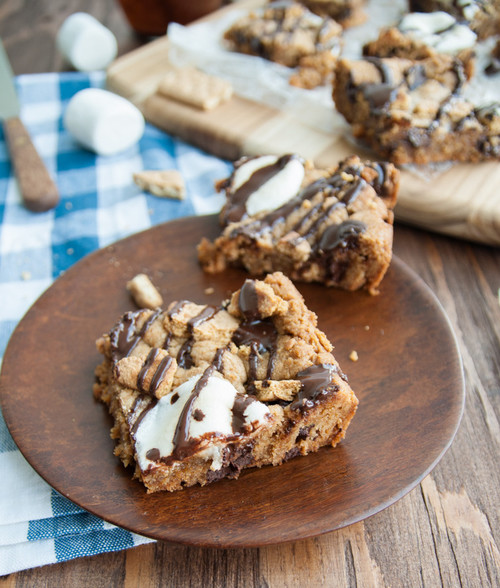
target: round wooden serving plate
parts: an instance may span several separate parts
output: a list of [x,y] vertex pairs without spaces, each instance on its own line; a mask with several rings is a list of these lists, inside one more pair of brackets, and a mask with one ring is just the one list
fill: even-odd
[[[454,336],[439,302],[420,278],[395,257],[378,296],[345,292],[316,285],[297,284],[309,307],[318,314],[319,324],[336,346],[334,352],[361,402],[344,441],[336,448],[323,448],[318,453],[294,459],[278,467],[246,470],[237,481],[226,480],[173,493],[148,494],[113,455],[113,443],[109,435],[111,420],[104,406],[94,401],[92,394],[93,373],[100,360],[94,341],[110,329],[125,311],[135,308],[124,285],[139,271],[149,274],[167,302],[185,297],[200,303],[218,303],[242,284],[247,274],[237,270],[213,276],[203,274],[196,260],[196,245],[203,235],[213,239],[219,232],[216,216],[182,219],[158,226],[89,255],[60,277],[30,309],[13,334],[5,354],[0,382],[3,414],[13,438],[30,464],[53,488],[88,511],[116,525],[156,539],[202,546],[232,547],[265,545],[315,536],[364,519],[398,500],[428,474],[451,444],[463,411],[464,387],[461,362]],[[353,349],[360,355],[356,364],[347,358]]]

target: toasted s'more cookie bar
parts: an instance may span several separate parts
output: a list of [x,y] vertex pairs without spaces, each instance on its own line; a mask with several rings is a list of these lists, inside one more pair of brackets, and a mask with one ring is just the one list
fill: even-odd
[[127,313],[96,344],[104,359],[96,370],[95,397],[107,406],[114,420],[111,436],[116,440],[115,453],[150,492],[179,490],[197,484],[203,485],[225,478],[236,478],[247,468],[281,464],[287,460],[313,452],[326,445],[334,446],[342,440],[357,408],[358,401],[332,352],[332,344],[317,325],[317,319],[291,281],[282,274],[274,273],[261,280],[250,279],[218,306],[199,304],[186,300],[173,301],[165,310],[141,310]]
[[204,238],[198,246],[198,256],[203,269],[210,273],[217,273],[229,266],[244,267],[251,275],[262,275],[268,272],[281,271],[293,279],[308,282],[316,282],[349,290],[365,289],[375,295],[392,258],[393,214],[399,183],[399,173],[392,164],[363,161],[357,156],[350,157],[331,169],[318,169],[295,154],[287,154],[280,157],[271,155],[242,159],[236,162],[232,175],[217,186],[226,194],[226,202],[220,214],[222,226],[221,235],[211,242]]

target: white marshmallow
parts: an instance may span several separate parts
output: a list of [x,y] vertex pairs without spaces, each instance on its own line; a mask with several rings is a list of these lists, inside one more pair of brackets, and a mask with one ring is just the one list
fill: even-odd
[[117,54],[117,42],[113,33],[92,16],[82,12],[78,12],[69,16],[64,22],[58,32],[56,42],[59,50],[70,64],[79,71],[87,71],[104,69],[114,60]]
[[456,24],[451,30],[440,35],[440,40],[436,43],[435,47],[438,52],[453,54],[457,53],[462,50],[472,48],[476,41],[477,35],[466,25]]
[[111,155],[125,150],[137,142],[144,134],[145,122],[142,113],[130,102],[124,98],[108,91],[96,88],[89,88],[80,91],[71,98],[64,115],[64,125],[67,131],[82,145],[88,149],[100,155]]
[[441,11],[430,13],[409,13],[403,17],[399,25],[399,29],[404,32],[409,31],[415,31],[424,34],[430,34],[445,30],[452,26],[456,23],[456,19],[449,14]]
[[467,25],[458,24],[453,16],[443,12],[435,12],[433,13],[410,13],[403,18],[399,25],[400,30],[436,49],[438,52],[451,54],[455,54],[462,50],[471,48],[474,46],[477,36]]
[[[252,216],[260,212],[267,211],[271,211],[276,209],[295,196],[299,190],[305,174],[304,166],[300,160],[292,158],[279,172],[250,195],[246,203],[246,210],[248,214]],[[236,190],[249,180],[254,173],[260,169],[274,164],[279,157],[271,155],[267,155],[251,159],[236,169],[233,180],[232,188]]]
[[[215,470],[221,467],[221,446],[224,442],[223,438],[233,435],[233,405],[238,392],[228,380],[211,375],[193,403],[193,411],[197,409],[203,413],[203,419],[197,422],[193,417],[188,424],[189,437],[200,442],[198,456],[213,460],[210,468]],[[174,439],[177,425],[185,405],[189,400],[196,384],[201,376],[194,376],[168,394],[162,397],[154,407],[147,412],[137,428],[135,435],[135,446],[139,465],[144,470],[152,463],[147,456],[149,449],[157,448],[163,458],[170,456],[174,450]],[[245,424],[252,424],[256,427],[266,425],[270,416],[270,412],[266,405],[256,400],[245,409],[243,414]],[[171,403],[174,393],[179,397],[175,402]],[[215,445],[209,441],[215,432]]]

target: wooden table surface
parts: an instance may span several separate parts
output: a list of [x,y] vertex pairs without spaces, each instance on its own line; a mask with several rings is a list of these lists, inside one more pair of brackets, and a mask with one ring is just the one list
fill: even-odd
[[[0,578],[0,588],[19,586],[214,586],[219,587],[366,586],[417,587],[454,586],[487,587],[500,586],[500,481],[499,455],[500,435],[500,257],[498,249],[457,240],[396,224],[394,252],[418,273],[436,294],[448,315],[457,337],[463,359],[466,382],[465,413],[453,444],[436,468],[411,492],[392,506],[365,521],[313,539],[262,548],[231,550],[204,549],[178,545],[155,543],[116,553],[100,555],[24,571]],[[117,38],[121,55],[148,41],[134,35],[119,8],[112,0],[70,0],[66,2],[43,0],[1,0],[0,5],[0,34],[16,74],[67,70],[54,45],[55,34],[65,17],[76,11],[90,12],[113,31]]]

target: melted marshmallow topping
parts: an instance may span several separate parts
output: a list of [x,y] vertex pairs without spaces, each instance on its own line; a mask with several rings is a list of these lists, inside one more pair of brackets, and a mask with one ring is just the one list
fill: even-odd
[[[245,205],[247,214],[251,216],[263,211],[271,211],[276,209],[296,195],[304,178],[304,166],[301,159],[290,157],[281,168],[276,168],[276,172],[263,183],[256,186],[247,199]],[[267,155],[248,160],[236,169],[233,178],[232,188],[235,192],[256,177],[257,171],[276,166],[279,157],[271,155]]]
[[212,438],[236,438],[266,424],[271,416],[267,407],[252,397],[239,394],[229,381],[206,372],[201,375],[193,377],[162,398],[151,408],[138,418],[138,424],[134,434],[137,459],[142,470],[146,470],[159,460],[171,462],[196,454],[206,459],[212,459],[211,469],[216,470],[222,468],[222,449],[219,444],[215,445],[210,443]]
[[402,31],[432,47],[437,51],[442,53],[453,54],[465,49],[472,48],[476,41],[477,36],[467,25],[459,24],[454,17],[447,13],[440,11],[430,13],[411,13],[406,15],[401,21],[398,28]]

